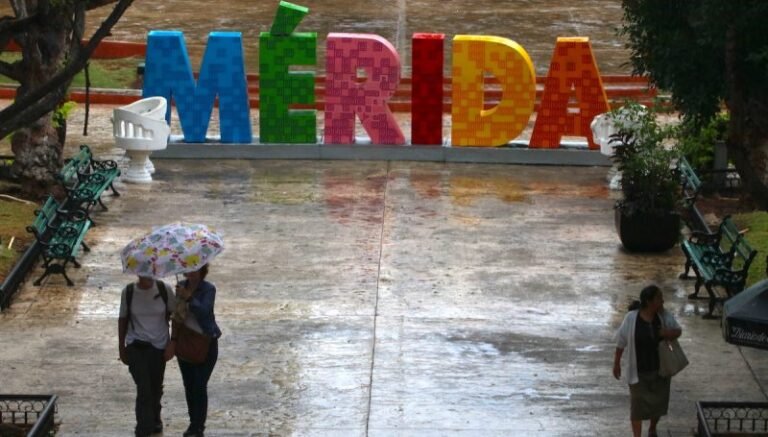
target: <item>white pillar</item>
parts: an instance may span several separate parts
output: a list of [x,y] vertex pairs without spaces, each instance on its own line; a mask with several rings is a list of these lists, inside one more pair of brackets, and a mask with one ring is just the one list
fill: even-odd
[[152,182],[152,178],[147,168],[148,157],[151,151],[149,150],[142,150],[138,149],[132,150],[128,149],[126,153],[130,158],[129,166],[123,179],[125,182],[145,184]]

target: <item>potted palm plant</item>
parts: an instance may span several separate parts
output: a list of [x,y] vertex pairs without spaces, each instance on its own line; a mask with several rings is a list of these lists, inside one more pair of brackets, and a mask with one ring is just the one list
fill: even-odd
[[663,126],[658,123],[656,111],[635,103],[631,103],[621,109],[620,117],[616,118],[617,133],[611,136],[614,153],[612,157],[621,173],[621,199],[615,203],[615,222],[618,233],[625,250],[637,252],[651,252],[668,250],[680,239],[680,217],[677,211],[682,198],[678,174],[674,167],[678,154],[676,149],[669,147],[668,141],[674,136],[674,128],[670,126]]

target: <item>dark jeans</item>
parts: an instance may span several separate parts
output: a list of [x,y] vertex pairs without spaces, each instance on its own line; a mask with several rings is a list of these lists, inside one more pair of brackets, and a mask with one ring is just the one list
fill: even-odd
[[207,416],[208,400],[207,385],[218,358],[218,344],[217,339],[212,339],[206,361],[200,364],[193,364],[178,359],[178,363],[181,371],[190,421],[189,430],[197,432],[204,432]]
[[149,436],[155,427],[161,424],[161,401],[163,393],[163,382],[166,363],[163,357],[164,351],[154,348],[149,343],[135,342],[126,347],[130,372],[136,385],[137,393],[135,406],[136,424],[135,432],[137,436]]

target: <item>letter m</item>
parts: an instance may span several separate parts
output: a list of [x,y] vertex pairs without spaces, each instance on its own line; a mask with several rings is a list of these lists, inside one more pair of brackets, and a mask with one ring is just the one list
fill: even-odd
[[[143,91],[143,97],[162,96],[176,104],[185,142],[204,142],[215,101],[218,95],[221,139],[225,143],[252,143],[252,136],[247,87],[241,34],[237,32],[210,32],[198,80],[196,81],[191,67],[182,31],[150,31],[148,35]],[[170,104],[165,118],[170,122]]]

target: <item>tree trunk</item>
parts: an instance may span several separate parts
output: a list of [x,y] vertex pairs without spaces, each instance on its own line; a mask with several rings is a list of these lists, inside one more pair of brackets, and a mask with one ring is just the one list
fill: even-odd
[[729,85],[727,104],[730,114],[728,142],[728,150],[747,190],[753,199],[763,209],[768,209],[768,113],[761,101],[762,96],[756,96],[750,91],[744,88],[745,81],[744,74],[739,67],[742,56],[734,27],[730,26],[726,33],[725,55],[726,81]]
[[[73,36],[73,25],[75,21],[75,9],[67,4],[76,2],[61,2],[59,6],[50,8],[40,20],[28,27],[24,33],[14,36],[22,47],[22,59],[16,67],[23,70],[24,74],[17,92],[17,99],[44,84],[58,72],[67,61],[67,57]],[[63,160],[62,153],[64,142],[53,125],[52,114],[48,113],[29,126],[17,130],[12,134],[11,145],[15,158],[12,170],[13,174],[21,180],[23,189],[31,196],[40,197],[48,193],[50,186],[55,183],[54,176],[62,166]]]

